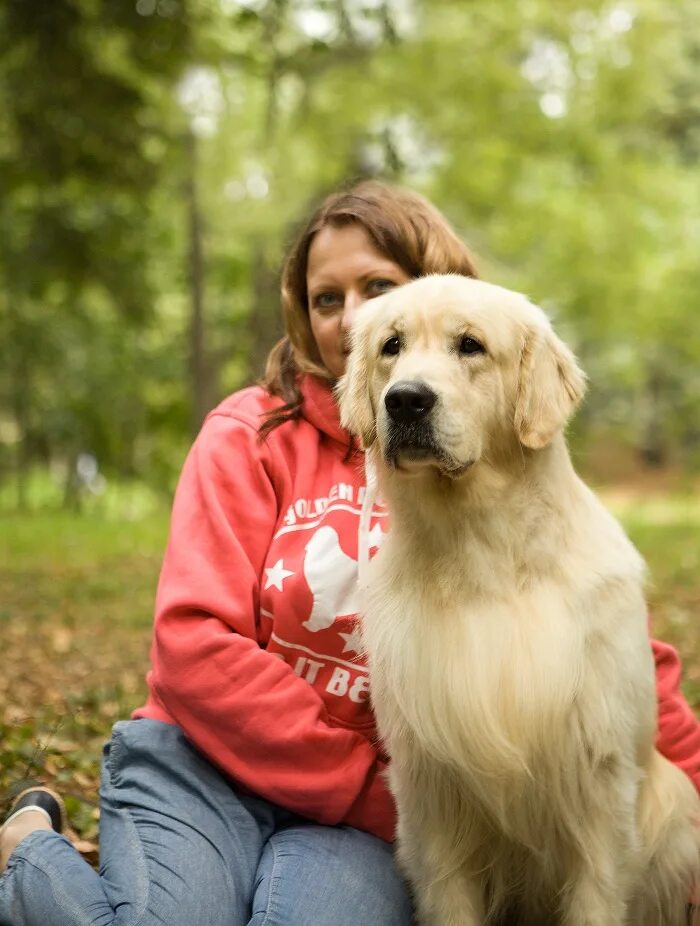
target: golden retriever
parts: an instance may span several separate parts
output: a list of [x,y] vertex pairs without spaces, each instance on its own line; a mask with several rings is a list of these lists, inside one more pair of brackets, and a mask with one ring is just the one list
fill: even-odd
[[561,431],[585,391],[585,379],[569,349],[557,338],[543,312],[520,294],[464,277],[431,275],[377,298],[358,314],[346,374],[337,387],[342,421],[363,440],[391,517],[392,531],[365,573],[362,629],[379,729],[391,755],[390,782],[398,807],[397,857],[415,891],[420,923],[432,926],[471,926],[496,921],[573,926],[673,926],[683,923],[692,883],[700,871],[699,799],[689,779],[654,749],[657,705],[643,591],[644,563],[623,531],[574,472]]

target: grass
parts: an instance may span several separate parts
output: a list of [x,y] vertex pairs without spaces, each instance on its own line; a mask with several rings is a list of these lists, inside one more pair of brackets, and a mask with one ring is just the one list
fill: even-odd
[[649,568],[649,582],[647,592],[651,616],[653,634],[676,647],[683,659],[683,691],[696,712],[700,714],[700,496],[697,491],[692,494],[638,494],[609,490],[600,494],[608,506],[623,522],[629,535],[645,558]]
[[[54,783],[65,795],[72,824],[88,857],[93,857],[98,826],[97,788],[100,751],[113,722],[126,716],[144,700],[154,593],[167,530],[167,514],[151,511],[137,520],[120,520],[93,513],[81,516],[46,512],[27,515],[0,515],[0,644],[3,664],[0,685],[0,812],[27,779]],[[686,694],[697,711],[700,701],[700,501],[690,496],[605,491],[605,501],[621,518],[651,567],[650,601],[654,634],[678,646],[684,661]]]
[[3,664],[0,680],[0,801],[5,803],[25,782],[38,779],[54,782],[64,794],[74,829],[86,841],[97,834],[97,783],[100,749],[114,721],[124,718],[144,700],[154,593],[167,530],[167,514],[153,514],[139,521],[121,521],[54,513],[36,513],[23,516],[0,516],[0,642]]

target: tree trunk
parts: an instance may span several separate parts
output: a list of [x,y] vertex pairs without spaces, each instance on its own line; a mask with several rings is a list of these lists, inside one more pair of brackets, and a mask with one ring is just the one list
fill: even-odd
[[206,328],[204,300],[204,263],[202,233],[202,222],[197,189],[197,146],[196,139],[192,131],[188,131],[186,137],[186,166],[185,195],[188,229],[188,281],[190,296],[189,355],[189,369],[191,388],[191,427],[193,435],[197,433],[209,408],[209,381],[206,359]]
[[664,407],[664,377],[662,372],[656,364],[652,363],[649,367],[645,387],[645,417],[640,442],[639,453],[642,460],[649,468],[660,469],[668,463],[668,445]]
[[31,393],[29,361],[27,350],[27,338],[21,328],[21,307],[18,312],[17,297],[9,288],[5,295],[7,334],[5,341],[7,352],[7,368],[9,372],[12,414],[17,434],[14,458],[16,501],[17,508],[24,511],[27,507],[27,477],[30,465],[29,423],[30,413],[30,398]]
[[277,270],[271,267],[267,259],[263,243],[258,240],[252,244],[251,255],[251,308],[247,319],[248,353],[247,376],[248,381],[254,381],[260,378],[264,371],[266,357],[271,347],[284,333],[281,315],[279,282]]

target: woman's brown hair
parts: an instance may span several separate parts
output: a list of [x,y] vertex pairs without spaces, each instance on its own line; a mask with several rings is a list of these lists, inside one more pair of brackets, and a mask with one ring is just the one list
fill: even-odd
[[323,365],[311,329],[308,305],[307,280],[308,255],[314,236],[326,226],[341,227],[355,223],[363,227],[379,252],[397,264],[412,278],[434,273],[455,273],[471,277],[478,277],[470,252],[439,211],[421,196],[411,191],[373,181],[363,181],[347,190],[329,195],[310,218],[292,245],[283,267],[281,293],[286,335],[271,349],[261,384],[272,394],[282,398],[285,404],[274,409],[259,429],[263,437],[284,421],[301,417],[302,398],[298,383],[299,373],[310,373],[330,381],[334,378]]

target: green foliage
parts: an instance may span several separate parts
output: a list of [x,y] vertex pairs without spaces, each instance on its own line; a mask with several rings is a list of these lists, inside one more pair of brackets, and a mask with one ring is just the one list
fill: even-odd
[[700,327],[695,322],[699,305],[700,99],[700,23],[692,0],[656,0],[499,4],[484,0],[142,0],[113,4],[98,0],[7,0],[0,9],[0,477],[14,487],[14,501],[27,502],[25,475],[35,463],[72,473],[79,453],[93,453],[107,479],[139,477],[168,490],[203,408],[260,374],[266,352],[280,332],[277,270],[296,222],[322,194],[349,178],[373,173],[417,188],[435,200],[474,249],[484,277],[524,290],[547,308],[578,351],[593,384],[575,436],[582,451],[613,435],[651,463],[700,467]]
[[610,499],[622,518],[629,535],[647,561],[649,567],[648,596],[653,634],[675,646],[684,657],[683,690],[696,712],[700,710],[700,626],[697,616],[700,611],[700,550],[697,539],[700,528],[700,505],[696,486],[683,493],[665,494],[647,493],[641,496],[632,493],[626,498]]

